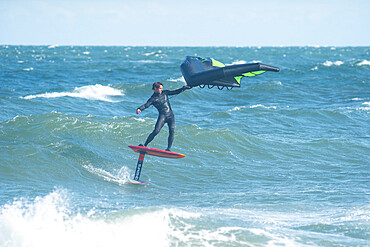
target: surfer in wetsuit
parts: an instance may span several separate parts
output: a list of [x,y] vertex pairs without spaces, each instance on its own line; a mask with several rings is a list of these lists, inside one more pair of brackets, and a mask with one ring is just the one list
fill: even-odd
[[154,90],[153,94],[145,104],[141,106],[136,110],[136,114],[141,114],[139,113],[152,105],[158,109],[159,115],[154,129],[152,133],[148,137],[144,145],[147,146],[154,138],[158,134],[166,122],[169,128],[168,146],[166,150],[169,151],[172,145],[174,139],[175,119],[174,115],[169,102],[168,96],[172,95],[176,95],[190,88],[189,86],[185,86],[176,90],[163,90],[163,84],[160,82],[155,82],[153,85],[152,90]]

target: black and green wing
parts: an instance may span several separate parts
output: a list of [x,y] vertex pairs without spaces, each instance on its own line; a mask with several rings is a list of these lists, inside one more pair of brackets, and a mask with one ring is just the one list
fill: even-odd
[[235,87],[240,87],[241,79],[244,77],[251,77],[262,74],[267,71],[271,71],[278,72],[280,69],[276,67],[259,63],[242,64],[226,66],[226,65],[212,58],[204,58],[192,56],[187,56],[183,63],[181,64],[180,68],[186,82],[188,86],[194,87],[207,85],[210,87],[217,86],[220,88],[226,87],[230,88]]

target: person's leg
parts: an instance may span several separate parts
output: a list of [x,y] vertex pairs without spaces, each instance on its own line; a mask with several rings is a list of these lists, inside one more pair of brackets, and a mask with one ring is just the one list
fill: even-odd
[[169,128],[168,145],[167,149],[165,150],[169,151],[170,151],[170,150],[172,146],[172,144],[174,140],[175,121],[175,119],[173,115],[172,117],[168,119],[167,123]]
[[160,131],[163,126],[164,126],[165,122],[165,117],[163,115],[159,115],[156,123],[155,128],[153,131],[148,137],[144,145],[146,147],[154,138]]

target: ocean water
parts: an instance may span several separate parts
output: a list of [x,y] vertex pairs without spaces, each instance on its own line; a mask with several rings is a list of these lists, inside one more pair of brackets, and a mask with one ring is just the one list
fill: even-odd
[[[0,46],[0,246],[319,246],[370,246],[370,47],[150,47],[48,46]],[[187,55],[213,57],[227,64],[258,62],[280,67],[280,73],[268,72],[259,76],[242,80],[242,87],[231,90],[204,89],[194,88],[170,99],[176,118],[175,140],[172,150],[186,154],[185,159],[168,159],[150,156],[145,157],[141,179],[151,182],[144,186],[131,185],[128,179],[134,175],[138,154],[129,149],[127,145],[143,143],[156,122],[157,112],[153,106],[136,116],[136,108],[146,102],[152,93],[151,86],[154,81],[162,81],[167,89],[176,89],[186,84],[178,67]],[[166,125],[150,145],[156,148],[166,148],[168,131]]]

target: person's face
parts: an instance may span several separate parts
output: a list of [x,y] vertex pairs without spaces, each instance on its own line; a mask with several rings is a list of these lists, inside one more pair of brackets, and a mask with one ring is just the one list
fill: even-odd
[[155,88],[154,92],[155,90],[155,93],[157,93],[161,94],[163,90],[163,86],[161,84],[159,88]]

